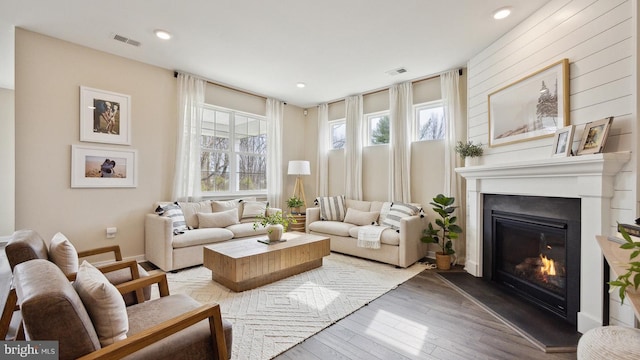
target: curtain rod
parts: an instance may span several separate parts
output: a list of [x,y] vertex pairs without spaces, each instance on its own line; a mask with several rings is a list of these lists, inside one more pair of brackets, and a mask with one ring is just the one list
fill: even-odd
[[[204,80],[209,84],[228,89],[234,91],[257,97],[267,100],[267,97],[259,94],[254,93],[244,90],[236,88],[226,85],[218,83],[216,83],[206,79],[202,79]],[[176,79],[179,73],[178,71],[174,71],[174,76]]]

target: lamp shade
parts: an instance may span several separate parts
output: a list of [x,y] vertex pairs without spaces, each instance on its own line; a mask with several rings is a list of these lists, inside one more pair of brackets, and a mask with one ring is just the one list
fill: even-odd
[[289,161],[288,166],[288,175],[310,175],[310,165],[309,161],[306,161],[297,160],[293,161]]

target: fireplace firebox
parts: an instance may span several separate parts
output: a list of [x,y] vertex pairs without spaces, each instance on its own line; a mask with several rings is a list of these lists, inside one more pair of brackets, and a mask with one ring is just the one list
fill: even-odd
[[532,303],[568,322],[575,325],[579,308],[580,270],[580,199],[527,196],[484,194],[484,206],[483,277],[487,280],[493,281],[505,286],[523,299]]

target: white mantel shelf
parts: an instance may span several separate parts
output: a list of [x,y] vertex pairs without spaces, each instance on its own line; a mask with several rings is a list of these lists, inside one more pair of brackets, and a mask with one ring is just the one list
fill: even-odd
[[483,165],[456,168],[455,171],[467,179],[490,178],[531,177],[568,176],[594,175],[601,176],[607,176],[614,175],[619,172],[622,167],[632,157],[629,151],[623,152],[603,153],[561,158],[551,158],[499,164]]
[[603,258],[595,237],[611,231],[611,200],[614,195],[614,184],[616,176],[631,158],[631,152],[621,152],[593,154],[560,158],[551,158],[456,168],[456,172],[466,179],[467,194],[465,270],[475,276],[482,277],[483,250],[483,194],[495,194],[577,198],[581,199],[581,209],[580,310],[578,314],[578,331],[583,333],[602,324],[603,289],[602,285],[604,281],[602,277]]

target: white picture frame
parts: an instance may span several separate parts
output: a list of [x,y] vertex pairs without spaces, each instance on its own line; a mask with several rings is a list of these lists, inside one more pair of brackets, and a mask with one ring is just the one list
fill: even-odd
[[80,141],[126,145],[131,145],[131,97],[128,95],[82,86],[80,88]]
[[580,144],[578,148],[577,155],[592,154],[599,153],[603,151],[613,119],[613,117],[608,117],[603,119],[586,123],[582,136]]
[[72,145],[71,158],[71,188],[116,188],[120,187],[129,188],[133,188],[137,187],[137,150],[133,149],[121,149],[98,147],[79,145]]
[[554,138],[552,150],[552,157],[567,157],[571,155],[572,148],[572,144],[575,131],[575,125],[570,125],[563,128],[557,130]]

